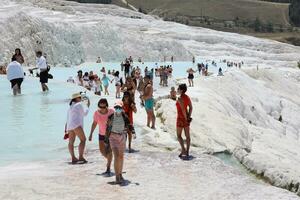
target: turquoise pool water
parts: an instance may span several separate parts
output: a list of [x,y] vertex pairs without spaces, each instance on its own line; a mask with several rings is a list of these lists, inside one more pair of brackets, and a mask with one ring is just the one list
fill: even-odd
[[[65,80],[70,76],[75,76],[77,71],[80,69],[84,72],[88,72],[92,70],[93,71],[98,74],[101,74],[100,71],[102,67],[105,67],[107,71],[108,69],[113,70],[111,69],[117,70],[121,72],[121,76],[122,75],[124,74],[119,70],[121,70],[120,63],[112,62],[108,62],[106,63],[86,63],[82,64],[79,66],[75,66],[71,68],[55,68],[55,70],[51,70],[51,72],[55,77],[56,79]],[[163,65],[172,65],[173,69],[173,73],[172,73],[175,78],[180,78],[187,77],[186,69],[193,68],[196,72],[197,68],[197,62],[201,63],[202,62],[206,64],[206,62],[199,59],[198,59],[194,65],[192,62],[167,62],[163,63],[157,62],[159,63],[153,62],[145,62],[144,64],[135,62],[133,65],[134,67],[139,66],[142,70],[142,74],[144,74],[143,71],[147,65],[149,70],[158,66]],[[225,72],[227,68],[226,63],[217,63],[217,66],[215,66],[211,65],[211,61],[207,62],[209,65],[208,71],[215,74],[218,72],[219,67],[221,67]],[[199,73],[196,73],[196,77],[197,75]]]
[[[84,89],[72,84],[65,83],[69,76],[75,76],[78,69],[82,69],[86,71],[94,70],[100,74],[101,67],[104,66],[108,69],[120,69],[120,63],[104,63],[100,64],[90,63],[86,63],[80,66],[71,68],[52,68],[50,72],[54,75],[54,79],[49,81],[50,92],[42,94],[38,78],[26,77],[22,85],[22,95],[14,97],[10,89],[10,84],[5,76],[0,76],[0,100],[1,106],[0,129],[0,166],[5,164],[40,160],[44,160],[60,158],[68,158],[67,147],[67,143],[62,139],[64,132],[64,128],[70,95],[75,92],[81,91]],[[173,76],[177,78],[186,76],[186,69],[193,65],[189,62],[177,62],[173,64],[174,71]],[[85,119],[85,127],[86,133],[89,133],[90,123],[92,120],[92,114],[96,109],[96,103],[99,97],[94,97],[90,95],[92,101],[91,112]],[[150,68],[157,65],[154,63],[147,63],[139,66],[143,69],[146,65]],[[214,72],[216,67],[210,67],[209,70]],[[114,87],[110,87],[112,95]]]

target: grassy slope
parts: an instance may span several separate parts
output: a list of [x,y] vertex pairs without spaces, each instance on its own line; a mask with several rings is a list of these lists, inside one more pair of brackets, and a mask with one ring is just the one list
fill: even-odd
[[167,12],[169,16],[181,15],[188,16],[208,16],[212,18],[224,20],[232,20],[237,17],[244,20],[253,20],[258,16],[262,21],[267,22],[269,21],[275,24],[279,24],[288,25],[288,4],[272,3],[268,2],[264,2],[252,0],[128,0],[128,2],[138,8],[140,7],[145,10],[149,11],[153,11],[154,14],[164,13]]
[[[188,16],[208,16],[212,18],[224,20],[232,20],[237,17],[244,20],[252,20],[258,17],[265,22],[270,21],[276,24],[288,25],[288,4],[275,3],[258,1],[259,0],[126,0],[131,4],[137,8],[141,7],[149,12],[158,15],[162,12],[167,14],[169,16],[181,15]],[[292,32],[260,33],[256,33],[243,28],[226,29],[223,25],[219,26],[218,25],[210,26],[201,23],[201,26],[222,31],[234,32],[251,35],[257,37],[275,40],[300,46],[300,33]],[[122,0],[112,0],[112,3],[119,6],[130,9]]]

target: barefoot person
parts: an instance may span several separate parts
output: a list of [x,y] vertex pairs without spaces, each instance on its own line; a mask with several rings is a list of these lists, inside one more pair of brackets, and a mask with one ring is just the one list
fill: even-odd
[[[179,156],[179,157],[183,157],[184,156],[188,158],[189,157],[190,141],[190,126],[192,110],[192,104],[190,98],[185,94],[187,90],[187,88],[186,84],[180,84],[177,91],[180,96],[177,101],[176,103],[177,113],[177,122],[176,127],[177,133],[177,137],[181,147],[181,152]],[[186,147],[185,149],[184,142],[182,136],[182,131],[184,130],[186,138]]]
[[147,114],[147,126],[150,127],[150,122],[151,124],[151,128],[154,129],[155,129],[155,122],[154,107],[153,90],[152,82],[151,81],[149,76],[147,74],[144,79],[144,83],[145,85],[143,95],[144,104]]
[[132,131],[128,131],[128,147],[129,153],[132,153],[133,151],[131,147],[132,139],[133,134],[135,134],[133,126],[133,112],[136,113],[137,111],[134,101],[132,97],[132,96],[129,91],[125,91],[123,95],[123,100],[122,98],[123,103],[123,107],[122,107],[125,113],[128,117],[130,122],[131,128],[132,126]]
[[7,79],[11,82],[11,87],[13,90],[13,95],[21,94],[21,85],[23,81],[24,77],[24,72],[20,63],[18,63],[16,58],[14,55],[11,60],[12,61],[8,66],[6,70],[7,75]]
[[111,80],[111,84],[114,80],[115,81],[116,93],[116,97],[117,99],[120,98],[120,95],[122,83],[122,78],[119,77],[119,71],[117,71],[113,74],[114,76],[113,80]]
[[114,109],[115,107],[115,111],[113,114],[109,116],[107,124],[106,136],[106,140],[107,144],[109,142],[114,158],[114,166],[116,178],[116,183],[119,184],[123,184],[125,180],[124,179],[122,175],[123,166],[124,160],[124,154],[126,147],[126,140],[127,132],[132,130],[128,117],[127,117],[122,108],[123,104],[121,100],[120,100],[115,103]]
[[[67,135],[68,133],[69,142],[68,146],[69,150],[72,160],[72,164],[82,164],[87,163],[86,159],[83,156],[85,147],[86,139],[85,134],[83,128],[83,122],[84,116],[86,116],[87,115],[89,110],[84,108],[84,107],[81,101],[82,101],[81,95],[80,93],[76,93],[72,95],[72,99],[70,102],[70,107],[68,111],[66,129]],[[80,143],[78,148],[79,150],[79,158],[76,157],[74,151],[74,144],[76,136],[80,139]],[[90,102],[88,99],[87,106],[88,107],[90,106]]]
[[39,51],[36,53],[37,59],[38,57],[37,62],[37,67],[39,68],[40,72],[40,82],[42,87],[42,91],[44,91],[44,92],[49,90],[48,85],[47,87],[48,79],[48,72],[46,58],[43,56],[41,51]]
[[105,172],[103,173],[106,175],[110,176],[111,172],[112,153],[105,150],[105,144],[104,142],[106,129],[107,127],[107,121],[109,116],[114,113],[114,110],[108,108],[108,104],[107,99],[103,99],[100,99],[98,103],[98,109],[99,110],[95,111],[93,119],[94,120],[92,126],[91,125],[91,130],[89,138],[89,141],[92,141],[93,133],[97,125],[99,126],[99,148],[100,152],[107,160],[107,167]]
[[108,89],[110,80],[106,75],[104,72],[102,79],[101,78],[104,88],[104,95],[109,95]]
[[80,86],[83,86],[83,74],[82,70],[79,70],[77,73],[77,75],[75,79],[75,83]]
[[36,54],[37,59],[36,64],[36,68],[31,69],[31,71],[36,70],[34,69],[39,69],[40,71],[39,78],[40,76],[40,81],[43,93],[44,92],[49,90],[49,89],[47,85],[48,81],[48,70],[47,65],[46,58],[43,56],[41,51],[37,51]]
[[187,70],[188,76],[189,87],[193,87],[194,85],[193,78],[194,80],[194,75],[195,71],[191,68]]
[[24,58],[22,54],[20,49],[18,48],[16,49],[15,50],[15,54],[14,55],[16,59],[16,61],[22,65],[23,65],[24,61]]
[[101,63],[102,62],[101,57],[98,57],[96,63]]

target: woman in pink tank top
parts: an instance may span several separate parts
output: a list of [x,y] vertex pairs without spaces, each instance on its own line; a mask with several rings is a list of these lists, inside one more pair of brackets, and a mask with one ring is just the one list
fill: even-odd
[[91,127],[91,133],[90,131],[89,141],[92,141],[93,133],[98,124],[99,128],[99,148],[100,152],[107,160],[107,168],[105,172],[102,174],[109,176],[111,176],[110,165],[111,167],[112,157],[112,153],[105,150],[105,144],[104,142],[106,129],[108,117],[115,112],[114,111],[114,110],[108,108],[108,104],[107,99],[103,98],[104,99],[100,99],[98,103],[98,108],[100,108],[96,111],[95,112],[93,118],[93,123]]

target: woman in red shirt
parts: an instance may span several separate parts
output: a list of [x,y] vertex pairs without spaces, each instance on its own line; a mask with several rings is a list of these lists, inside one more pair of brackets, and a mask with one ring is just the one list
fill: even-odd
[[[177,101],[176,103],[177,113],[177,124],[176,122],[177,137],[181,147],[181,152],[179,155],[180,158],[184,157],[182,156],[189,157],[190,141],[190,123],[192,119],[191,117],[192,111],[192,104],[190,98],[185,94],[187,90],[187,88],[186,84],[180,84],[177,91],[180,96]],[[184,130],[186,138],[186,147],[185,149],[184,142],[182,136],[182,131]]]
[[[133,111],[135,114],[137,111],[135,104],[130,93],[131,92],[125,91],[123,95],[123,100],[122,98],[123,104],[123,109],[125,113],[128,117],[130,122],[130,124],[133,128]],[[129,153],[131,153],[133,152],[131,148],[132,134],[135,134],[133,129],[133,131],[128,131],[128,145]]]

